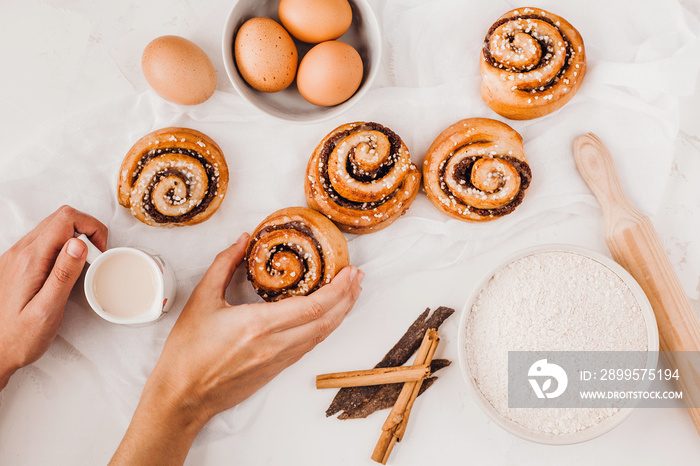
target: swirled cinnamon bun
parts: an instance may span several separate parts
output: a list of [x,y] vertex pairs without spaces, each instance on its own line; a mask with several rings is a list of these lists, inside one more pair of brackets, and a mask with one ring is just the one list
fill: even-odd
[[266,301],[275,301],[297,295],[306,295],[329,283],[340,270],[350,264],[347,243],[343,235],[331,221],[317,212],[304,207],[292,207],[280,210],[267,217],[254,231],[250,237],[246,252],[247,276],[258,294]]
[[122,163],[119,176],[118,202],[129,210],[139,221],[152,226],[179,226],[199,223],[209,218],[218,208],[226,193],[229,175],[226,161],[218,145],[206,135],[193,129],[171,127],[155,131],[143,137],[130,149]]
[[358,122],[340,126],[327,135],[315,149],[307,165],[305,188],[307,202],[310,207],[319,211],[335,222],[342,231],[353,233],[368,233],[387,227],[406,211],[415,198],[420,187],[420,171],[411,161],[409,151],[399,136],[388,128],[376,123]]
[[481,95],[483,100],[497,113],[507,118],[519,120],[537,118],[559,109],[572,98],[581,85],[586,69],[586,59],[583,39],[575,28],[561,17],[540,9],[530,8],[519,8],[505,14],[491,26],[486,36],[480,62],[482,77]]
[[429,198],[438,209],[450,216],[463,221],[487,221],[501,217],[513,211],[522,201],[531,180],[531,171],[524,154],[521,135],[507,125],[498,121],[484,118],[473,118],[459,121],[442,132],[428,150],[423,164],[424,187]]

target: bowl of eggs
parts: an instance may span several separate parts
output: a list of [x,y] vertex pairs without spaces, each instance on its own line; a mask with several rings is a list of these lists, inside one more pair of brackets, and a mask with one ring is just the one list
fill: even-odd
[[379,69],[382,50],[382,40],[376,17],[366,0],[239,0],[232,9],[226,21],[222,41],[223,59],[228,77],[239,94],[252,105],[271,116],[298,123],[315,123],[340,115],[356,103],[369,89]]

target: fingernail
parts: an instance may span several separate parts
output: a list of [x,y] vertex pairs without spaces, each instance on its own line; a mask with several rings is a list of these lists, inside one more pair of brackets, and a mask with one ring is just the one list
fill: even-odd
[[248,236],[249,236],[248,233],[244,232],[236,241],[235,243],[239,243],[239,242],[247,240]]
[[352,281],[354,280],[358,272],[358,269],[353,266],[351,266],[350,279]]
[[74,258],[79,259],[83,256],[86,248],[85,244],[81,240],[75,239],[69,239],[66,249],[67,254]]
[[358,279],[358,284],[361,285],[365,276],[365,274],[364,272],[360,270],[359,273]]

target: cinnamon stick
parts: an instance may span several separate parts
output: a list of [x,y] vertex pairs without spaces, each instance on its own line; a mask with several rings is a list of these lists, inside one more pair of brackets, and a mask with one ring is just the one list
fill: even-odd
[[316,377],[316,389],[352,387],[378,385],[401,382],[415,381],[424,379],[429,376],[430,370],[428,365],[420,366],[404,366],[385,368],[377,368],[368,370],[364,370],[323,374]]
[[[399,443],[402,439],[406,429],[411,410],[420,390],[422,384],[422,380],[420,380],[415,383],[408,402],[404,411],[402,419],[394,434]],[[428,364],[432,360],[439,342],[439,338],[437,338],[437,333],[435,330],[435,336],[436,340],[431,344],[428,354],[425,359]]]
[[[407,422],[413,402],[417,396],[422,383],[422,379],[418,381],[405,383],[397,400],[382,428],[382,434],[373,452],[371,459],[382,464],[386,463],[395,443],[399,441],[405,431],[405,427],[401,427]],[[430,363],[435,352],[439,340],[437,331],[433,329],[428,329],[418,350],[414,361],[414,365],[425,365]]]
[[[375,367],[376,368],[402,366],[419,347],[428,328],[437,329],[448,317],[454,313],[454,309],[448,307],[440,306],[431,313],[429,307],[414,321],[407,331]],[[349,414],[362,411],[365,405],[371,401],[381,386],[358,387],[341,388],[326,411],[326,416],[331,416],[341,411],[339,419],[345,419],[356,416]]]
[[[388,384],[380,385],[375,393],[365,402],[352,409],[344,411],[338,418],[341,419],[354,419],[365,418],[377,411],[392,408],[398,398],[403,386],[403,383]],[[448,366],[451,362],[445,359],[433,359],[430,365],[431,375],[443,368]],[[418,396],[421,396],[438,378],[432,376],[423,380]]]

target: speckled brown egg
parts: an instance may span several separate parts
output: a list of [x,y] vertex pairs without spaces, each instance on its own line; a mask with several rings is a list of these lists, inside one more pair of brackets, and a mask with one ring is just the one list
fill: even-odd
[[351,45],[338,41],[327,41],[314,46],[304,57],[300,63],[297,78],[297,85],[302,97],[311,103],[320,106],[332,106],[343,102],[350,98],[357,90],[361,83],[363,75],[363,63],[359,54]]
[[350,27],[352,20],[352,10],[348,0],[281,0],[278,9],[278,13],[282,24],[292,36],[304,42],[315,43],[336,39],[343,35]]
[[211,61],[204,51],[194,43],[182,37],[171,35],[156,38],[146,46],[142,56],[142,71],[149,85],[161,96],[167,100],[184,105],[194,105],[202,103],[211,97],[215,91],[217,82],[215,69]]
[[246,21],[240,28],[236,36],[234,44],[234,54],[237,67],[244,80],[255,89],[266,92],[278,92],[288,87],[294,80],[298,63],[298,53],[292,38],[280,24],[270,18],[258,17]]

